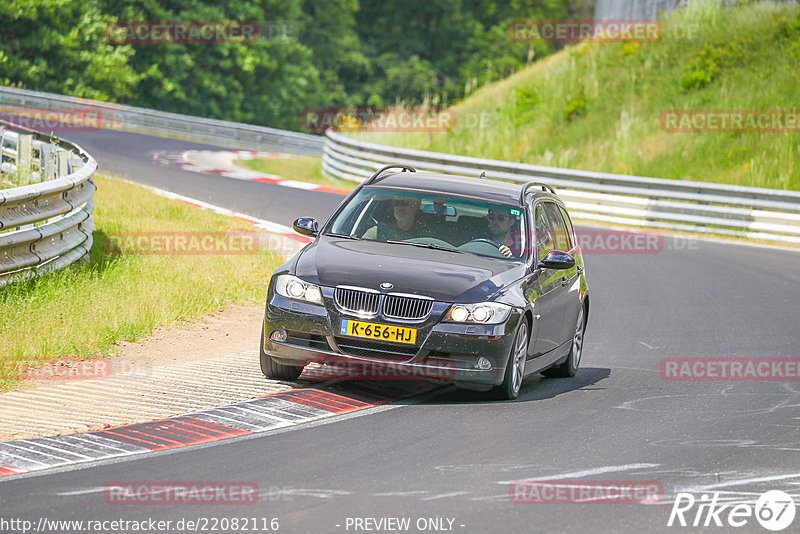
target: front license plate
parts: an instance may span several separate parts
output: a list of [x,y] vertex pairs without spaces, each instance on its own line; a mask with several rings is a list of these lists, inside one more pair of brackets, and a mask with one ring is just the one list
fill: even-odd
[[414,344],[416,340],[417,329],[398,326],[372,323],[343,319],[341,323],[340,334],[345,335],[358,337],[399,343]]

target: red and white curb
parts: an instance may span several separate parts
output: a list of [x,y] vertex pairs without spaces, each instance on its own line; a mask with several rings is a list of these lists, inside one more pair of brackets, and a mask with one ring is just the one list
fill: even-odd
[[268,152],[237,151],[190,150],[178,153],[160,152],[153,154],[153,159],[157,164],[181,168],[187,171],[220,176],[230,178],[271,184],[298,189],[318,191],[339,194],[348,194],[349,191],[296,180],[285,179],[277,175],[263,173],[244,168],[236,164],[236,160],[241,159],[266,158],[287,158],[292,156],[288,154]]
[[17,475],[59,467],[200,444],[297,425],[385,404],[431,391],[442,386],[429,382],[408,382],[382,383],[358,382],[296,389],[272,394],[261,398],[165,419],[157,420],[88,433],[18,440],[0,443],[0,477]]

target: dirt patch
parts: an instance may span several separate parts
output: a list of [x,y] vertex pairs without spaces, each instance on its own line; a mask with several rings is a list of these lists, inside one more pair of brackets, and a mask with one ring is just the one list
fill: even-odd
[[116,345],[119,355],[82,361],[63,360],[41,370],[36,380],[27,382],[26,387],[0,394],[0,441],[90,431],[174,416],[231,404],[292,389],[295,384],[266,378],[261,372],[258,354],[258,342],[264,310],[261,304],[232,305],[187,324],[161,326],[141,341]]
[[135,342],[119,342],[112,347],[113,357],[87,361],[70,359],[50,363],[29,373],[32,379],[20,385],[17,390],[54,383],[68,383],[95,378],[105,378],[121,373],[217,357],[221,355],[257,351],[264,311],[263,305],[254,303],[241,305],[229,305],[212,314],[200,318],[194,321],[157,327],[147,337]]
[[261,304],[246,304],[244,305],[229,305],[213,314],[202,318],[190,324],[162,326],[157,328],[146,338],[133,343],[123,342],[114,345],[121,351],[120,355],[111,359],[149,359],[154,366],[167,365],[171,363],[209,358],[229,353],[236,353],[257,349],[265,307]]

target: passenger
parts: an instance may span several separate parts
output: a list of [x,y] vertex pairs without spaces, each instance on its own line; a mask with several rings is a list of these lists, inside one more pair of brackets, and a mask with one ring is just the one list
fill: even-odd
[[510,209],[502,208],[493,208],[488,210],[487,218],[492,238],[499,246],[500,252],[507,257],[519,257],[521,254],[521,236],[518,230],[512,232],[512,228],[517,222],[517,217],[511,214]]
[[392,200],[393,212],[393,221],[386,223],[381,223],[368,229],[362,237],[366,239],[382,241],[395,240],[404,240],[429,236],[430,232],[429,228],[422,222],[419,210],[421,203],[419,198],[396,198]]

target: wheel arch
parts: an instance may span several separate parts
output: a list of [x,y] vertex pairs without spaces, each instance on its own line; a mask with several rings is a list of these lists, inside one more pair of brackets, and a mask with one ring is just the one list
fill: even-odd
[[528,329],[528,351],[532,345],[534,332],[533,331],[533,315],[530,309],[526,309],[523,315],[523,319],[526,321]]

